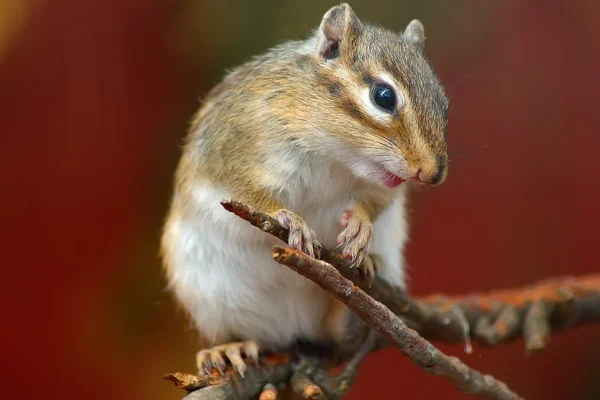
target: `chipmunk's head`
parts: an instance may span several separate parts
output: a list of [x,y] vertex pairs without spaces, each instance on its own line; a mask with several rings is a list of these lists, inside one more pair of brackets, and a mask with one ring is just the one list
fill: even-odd
[[423,54],[425,37],[423,25],[417,19],[410,22],[403,33],[397,33],[360,21],[348,4],[341,4],[330,9],[324,16],[316,35],[314,52],[319,64],[317,71],[320,96],[324,101],[319,124],[325,127],[327,133],[336,137],[336,148],[326,149],[332,156],[348,165],[356,176],[393,188],[406,180],[413,179],[432,185],[443,183],[447,174],[447,158],[446,135],[448,100],[438,78]]

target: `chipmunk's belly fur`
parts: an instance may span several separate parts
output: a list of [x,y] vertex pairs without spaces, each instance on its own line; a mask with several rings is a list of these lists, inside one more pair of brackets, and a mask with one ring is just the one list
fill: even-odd
[[[203,339],[211,346],[233,340],[252,339],[265,348],[277,349],[289,345],[299,338],[317,340],[326,338],[324,319],[330,303],[328,294],[312,282],[272,260],[271,247],[282,242],[270,235],[262,232],[224,209],[220,204],[221,200],[231,197],[226,190],[217,189],[212,185],[200,185],[193,189],[193,208],[184,215],[171,215],[163,239],[166,245],[170,283],[178,298],[190,314]],[[375,223],[373,250],[382,258],[383,264],[378,274],[395,284],[402,285],[403,279],[401,251],[406,237],[406,223],[404,217],[405,188],[399,188],[394,202]],[[326,246],[335,247],[337,237],[341,231],[340,218],[349,201],[345,195],[322,202],[320,207],[311,209],[288,208],[299,214],[315,232],[318,240]]]

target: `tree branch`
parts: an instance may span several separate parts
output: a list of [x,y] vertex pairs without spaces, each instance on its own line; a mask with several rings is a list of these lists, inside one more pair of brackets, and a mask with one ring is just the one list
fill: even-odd
[[[499,290],[466,296],[446,297],[438,295],[429,296],[420,300],[428,308],[436,308],[440,310],[459,309],[468,323],[476,328],[472,333],[475,339],[484,344],[492,345],[523,335],[527,352],[531,354],[542,349],[549,341],[551,331],[560,331],[578,325],[600,321],[600,274],[594,274],[582,277],[561,277],[549,279],[522,288]],[[436,335],[432,327],[441,327],[440,320],[433,324],[426,319],[419,321],[423,329],[419,332],[429,332],[428,337],[441,340],[447,343],[460,342],[461,332],[441,328]]]
[[[383,312],[381,303],[374,309],[383,314],[364,316],[366,324],[373,323],[369,318],[387,317],[394,321],[392,333],[425,347],[410,348],[414,351],[426,349],[425,358],[417,360],[426,370],[446,376],[464,390],[470,390],[468,377],[473,376],[487,388],[497,388],[499,392],[487,392],[491,398],[519,398],[515,397],[492,397],[508,395],[501,383],[471,371],[457,359],[440,354],[431,344],[425,345],[424,338],[451,344],[466,342],[466,350],[470,352],[470,338],[483,345],[490,345],[524,336],[527,354],[539,351],[549,342],[551,332],[563,330],[576,325],[600,321],[600,274],[577,278],[567,277],[550,279],[518,289],[499,290],[463,296],[447,297],[438,294],[413,300],[403,289],[394,287],[377,277],[374,282],[369,282],[338,253],[324,248],[320,258],[338,270],[337,279],[349,279],[362,289],[359,304],[354,305],[364,312],[379,301],[388,307],[387,315]],[[348,329],[350,339],[335,350],[340,362],[350,360],[342,373],[334,377],[316,360],[300,366],[291,364],[288,358],[263,358],[261,366],[249,368],[245,379],[240,379],[229,367],[223,377],[215,375],[203,380],[188,374],[169,374],[164,377],[180,387],[192,392],[185,400],[238,398],[243,399],[276,396],[276,387],[290,383],[290,378],[300,371],[317,389],[321,389],[331,399],[339,399],[347,393],[355,379],[356,372],[366,353],[390,344],[383,336],[368,337],[361,347],[366,332],[361,320],[354,318]],[[274,219],[240,202],[228,200],[221,203],[224,207],[262,230],[287,242],[289,232]],[[332,268],[322,269],[321,263],[301,253],[278,247],[277,254],[292,252],[301,262],[316,262],[320,270],[331,272]],[[407,324],[400,329],[395,314]],[[429,364],[434,360],[443,359],[441,368],[439,363]],[[352,284],[351,294],[360,290]],[[415,329],[423,338],[406,328]],[[410,335],[407,331],[412,332],[419,340]],[[320,275],[316,283],[322,284]],[[462,386],[466,379],[467,387]]]

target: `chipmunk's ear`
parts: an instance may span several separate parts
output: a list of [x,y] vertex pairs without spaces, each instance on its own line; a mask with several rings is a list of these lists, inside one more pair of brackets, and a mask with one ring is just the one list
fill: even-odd
[[350,6],[346,2],[332,8],[324,15],[317,34],[317,50],[321,56],[329,59],[338,57],[340,53],[344,54],[353,51],[356,41],[354,40],[360,33],[362,29],[362,24]]
[[405,40],[423,50],[425,45],[425,33],[423,24],[418,20],[414,19],[407,26],[402,36]]

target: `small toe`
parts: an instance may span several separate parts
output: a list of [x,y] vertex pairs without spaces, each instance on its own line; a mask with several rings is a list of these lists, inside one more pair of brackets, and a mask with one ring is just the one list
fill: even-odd
[[253,341],[248,341],[244,343],[243,347],[245,355],[255,363],[258,363],[259,355],[259,347],[257,343]]
[[244,361],[241,356],[241,351],[242,344],[237,344],[233,344],[228,347],[225,354],[234,368],[235,368],[242,377],[245,377],[246,365]]
[[203,350],[198,352],[196,358],[197,367],[201,376],[210,375],[212,369],[210,357],[211,350]]
[[220,351],[216,350],[215,350],[210,353],[210,359],[212,367],[218,370],[221,375],[223,375],[226,367],[226,364],[224,359]]

